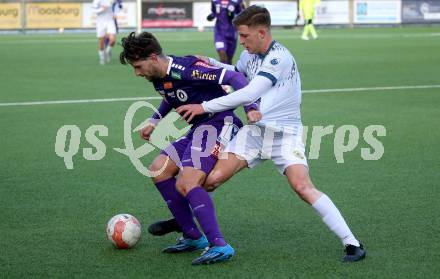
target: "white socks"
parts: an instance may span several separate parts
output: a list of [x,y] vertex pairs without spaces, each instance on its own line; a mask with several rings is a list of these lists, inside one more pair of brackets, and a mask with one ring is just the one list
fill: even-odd
[[99,57],[99,61],[101,65],[105,65],[106,63],[110,63],[112,54],[112,48],[110,45],[106,47],[105,50],[100,50],[98,51]]
[[103,65],[106,63],[105,54],[104,50],[100,50],[98,51],[99,57],[99,62],[102,66]]
[[108,45],[105,50],[106,59],[106,63],[110,63],[112,55],[112,47],[109,45]]
[[350,230],[344,219],[337,208],[330,199],[327,195],[323,194],[312,206],[321,217],[324,222],[329,228],[332,231],[340,238],[344,246],[350,244],[356,246],[360,245],[358,241],[354,236]]

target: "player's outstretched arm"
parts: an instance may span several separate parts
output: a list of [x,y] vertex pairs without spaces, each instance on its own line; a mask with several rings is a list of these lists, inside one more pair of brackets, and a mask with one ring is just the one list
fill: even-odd
[[190,121],[196,116],[208,112],[213,113],[233,109],[239,106],[249,104],[257,100],[273,86],[272,81],[265,77],[257,75],[247,86],[228,95],[214,99],[208,102],[205,102],[200,105],[193,105],[195,104],[181,106],[175,110],[188,122]]
[[140,136],[144,139],[148,141],[149,141],[150,138],[157,124],[171,111],[172,107],[169,103],[164,100],[162,100],[157,112],[154,113],[151,118],[150,118],[145,122],[145,126],[140,129],[139,132]]
[[237,71],[235,66],[233,65],[223,63],[213,58],[204,56],[201,56],[199,57],[207,63],[219,68],[223,68],[230,71]]
[[215,5],[213,1],[211,1],[211,13],[207,16],[207,20],[210,21],[214,20],[216,16],[216,12]]
[[202,103],[203,108],[205,112],[213,113],[232,109],[239,106],[243,105],[247,105],[256,101],[274,85],[271,80],[263,76],[257,75],[247,86],[228,95],[218,98]]
[[[222,80],[222,85],[229,85],[233,87],[235,91],[236,91],[243,88],[248,85],[249,82],[243,74],[238,72],[226,70],[224,74],[224,76]],[[258,105],[254,102],[255,103],[248,104],[243,106],[245,112],[248,116],[248,120],[255,122],[259,120],[259,119],[255,121],[256,117],[256,113],[252,113],[251,116],[248,115],[251,110],[255,110],[258,111]]]
[[149,120],[149,122],[155,125],[156,125],[172,110],[172,106],[167,102],[168,101],[162,100],[157,112],[155,112]]

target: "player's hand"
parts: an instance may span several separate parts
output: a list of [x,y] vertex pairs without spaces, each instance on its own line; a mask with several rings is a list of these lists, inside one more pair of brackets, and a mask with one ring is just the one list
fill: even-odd
[[260,111],[252,109],[246,113],[247,119],[249,124],[252,124],[257,122],[262,119],[262,115]]
[[155,125],[151,123],[148,123],[146,126],[141,129],[139,133],[141,137],[142,138],[148,141],[150,140],[151,135],[153,132],[155,128]]
[[209,60],[209,57],[200,55],[193,55],[196,57],[200,60],[207,64],[208,64],[212,65],[211,64]]
[[183,105],[177,108],[176,111],[176,112],[180,114],[182,118],[186,120],[186,122],[190,123],[193,118],[198,115],[204,114],[205,112],[202,105],[198,104],[190,104],[186,105]]
[[206,19],[209,21],[210,21],[214,20],[215,16],[214,14],[209,14]]

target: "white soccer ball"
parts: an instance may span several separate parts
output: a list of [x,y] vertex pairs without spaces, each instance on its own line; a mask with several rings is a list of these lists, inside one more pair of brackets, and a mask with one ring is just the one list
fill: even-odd
[[141,235],[141,225],[139,221],[133,216],[129,214],[118,214],[113,217],[108,221],[106,229],[107,237],[118,249],[125,249],[133,247],[139,240]]

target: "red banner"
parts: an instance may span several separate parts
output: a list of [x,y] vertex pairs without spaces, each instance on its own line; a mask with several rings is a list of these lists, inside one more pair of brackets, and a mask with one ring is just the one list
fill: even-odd
[[188,19],[186,20],[145,20],[145,18],[142,22],[142,27],[145,28],[151,28],[170,27],[192,27],[193,25],[193,21]]
[[192,10],[192,2],[176,2],[154,3],[148,3],[144,2],[142,5],[142,27],[147,28],[160,27],[193,27]]

